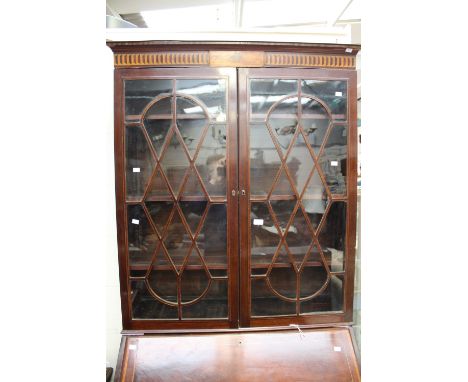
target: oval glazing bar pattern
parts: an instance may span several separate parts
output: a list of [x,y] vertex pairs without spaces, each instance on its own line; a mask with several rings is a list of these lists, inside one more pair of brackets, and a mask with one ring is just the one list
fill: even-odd
[[347,82],[343,80],[315,80],[280,78],[253,78],[249,80],[250,102],[250,257],[251,283],[251,317],[297,316],[307,314],[343,311],[343,305],[346,220],[347,106]]
[[129,276],[133,319],[170,320],[227,319],[228,315],[227,198],[226,151],[228,139],[226,125],[227,104],[226,99],[226,79],[209,79],[149,79],[125,81],[126,179]]

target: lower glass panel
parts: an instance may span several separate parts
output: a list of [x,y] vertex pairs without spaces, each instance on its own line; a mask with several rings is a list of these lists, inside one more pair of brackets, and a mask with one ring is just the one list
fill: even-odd
[[200,300],[194,304],[182,307],[182,319],[193,319],[216,318],[227,318],[228,316],[227,280],[213,280],[207,294]]
[[154,298],[147,290],[145,282],[141,280],[136,281],[131,281],[132,315],[134,319],[178,319],[177,307],[173,307],[168,305],[163,304],[156,300]]
[[326,288],[322,293],[315,297],[309,300],[301,302],[301,314],[306,313],[324,312],[341,311],[343,308],[343,293],[344,275],[332,275],[329,283]]
[[296,301],[291,302],[281,299],[272,292],[267,285],[265,279],[252,279],[251,284],[251,316],[267,316],[290,315],[296,315]]

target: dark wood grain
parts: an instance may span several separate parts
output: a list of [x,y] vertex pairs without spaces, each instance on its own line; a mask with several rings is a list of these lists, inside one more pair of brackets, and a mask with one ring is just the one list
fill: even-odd
[[[116,207],[122,316],[124,330],[163,331],[230,330],[251,327],[282,327],[295,324],[317,326],[352,322],[356,218],[357,147],[356,72],[350,69],[295,68],[310,61],[294,58],[296,54],[316,54],[334,58],[324,63],[332,65],[344,62],[339,56],[349,55],[354,58],[361,46],[336,44],[212,42],[151,41],[147,42],[107,42],[115,54],[160,53],[168,66],[172,59],[177,67],[138,67],[115,69],[115,130],[114,137],[115,151]],[[143,116],[149,105],[140,115],[132,114],[125,121],[124,80],[137,79],[173,79],[173,91],[175,95],[175,79],[227,78],[227,133],[226,164],[227,193],[224,197],[208,195],[208,205],[197,231],[192,233],[186,220],[182,218],[180,229],[189,232],[192,249],[211,205],[222,204],[227,205],[227,263],[214,265],[209,269],[220,271],[227,270],[227,276],[212,277],[210,281],[228,277],[228,313],[225,319],[182,319],[183,303],[177,302],[178,318],[164,320],[132,318],[132,303],[130,280],[145,280],[151,270],[144,262],[129,262],[127,224],[127,206],[141,204],[145,201],[176,201],[168,219],[160,234],[151,220],[148,207],[142,206],[157,239],[161,242],[170,226],[171,217],[177,213],[183,215],[180,203],[187,201],[203,201],[205,197],[197,195],[176,196],[169,183],[170,195],[159,197],[149,196],[150,175],[143,197],[127,200],[125,181],[125,125],[143,129]],[[271,201],[300,200],[303,193],[294,186],[293,173],[286,166],[285,157],[280,155],[281,165],[292,186],[292,195],[272,194],[272,188],[266,197],[250,195],[249,100],[248,78],[330,79],[347,81],[348,121],[336,121],[336,125],[348,123],[348,156],[346,164],[347,193],[342,195],[331,194],[321,169],[317,170],[330,200],[345,202],[347,207],[345,272],[334,273],[330,272],[330,256],[317,245],[318,253],[310,247],[299,268],[293,271],[297,273],[295,315],[266,316],[251,316],[251,279],[258,279],[264,276],[251,275],[251,269],[263,270],[269,274],[273,268],[281,271],[289,267],[288,263],[262,263],[251,266],[250,253],[251,249],[250,202],[266,202],[277,230],[280,222],[272,213]],[[344,278],[344,298],[342,310],[301,314],[300,304],[303,299],[299,297],[301,273],[323,265],[329,277],[334,274]],[[164,272],[173,269],[176,275],[177,295],[181,299],[181,284],[179,272],[170,258],[165,244],[161,243],[153,253],[152,262],[161,246],[169,265],[155,266],[156,270],[163,272],[162,280],[166,280]],[[300,213],[304,216],[315,243],[325,220],[323,219],[315,232],[303,206],[299,203],[294,206],[293,214]],[[277,52],[279,57],[284,53],[285,60],[275,61],[269,66],[284,66],[286,62],[290,67],[255,68],[268,64],[264,60],[268,52]],[[191,65],[184,67],[184,60],[193,60],[182,52],[198,52],[205,66]],[[197,272],[208,268],[205,261],[200,265],[187,264],[186,257],[182,265],[182,270]],[[167,119],[175,122],[175,114],[149,114],[149,120]],[[174,129],[167,134],[176,134],[181,144],[181,155],[188,154],[188,148],[179,132]],[[189,172],[177,173],[172,177],[181,176],[181,190],[186,186]],[[156,161],[158,157],[148,135],[145,131],[144,136]],[[274,184],[278,181],[280,173],[266,169]],[[200,114],[182,116],[186,120],[206,117],[207,110]],[[213,65],[230,65],[239,67],[209,68],[210,51]],[[292,250],[283,236],[281,240],[292,259]],[[277,150],[281,151],[270,128],[269,132]],[[162,168],[158,163],[153,170],[153,175]],[[271,110],[264,115],[255,115],[256,118],[267,118]],[[305,138],[308,151],[314,151]],[[200,172],[195,168],[196,177],[201,178]],[[294,136],[305,134],[298,129]],[[166,145],[159,157],[163,156],[168,146]],[[345,114],[331,116],[342,119]],[[307,118],[316,117],[316,114],[307,114]],[[324,214],[329,212],[331,203],[329,203]],[[170,52],[180,53],[171,58]],[[167,182],[169,175],[161,174]],[[206,123],[202,136],[207,133]],[[208,191],[202,183],[203,193]],[[277,256],[278,248],[271,252]],[[286,114],[277,117],[290,118]],[[346,53],[348,47],[352,52]]]
[[122,371],[116,381],[207,381],[262,381],[322,381],[337,382],[360,381],[360,374],[349,331],[345,327],[309,330],[304,329],[301,334],[298,330],[285,332],[278,331],[274,332],[223,334],[175,335],[153,335],[133,337],[122,345],[125,347],[124,357],[117,369]]

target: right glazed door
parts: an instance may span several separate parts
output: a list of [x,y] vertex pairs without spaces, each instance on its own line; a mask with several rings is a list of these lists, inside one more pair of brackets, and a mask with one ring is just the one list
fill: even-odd
[[263,68],[259,69],[239,69],[239,160],[241,260],[241,295],[240,326],[257,326],[352,322],[352,307],[354,266],[356,199],[356,75],[354,71],[340,70]]

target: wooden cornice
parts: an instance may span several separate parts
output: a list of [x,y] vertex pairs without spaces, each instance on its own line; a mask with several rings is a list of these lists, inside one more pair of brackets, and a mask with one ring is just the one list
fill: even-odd
[[183,66],[240,67],[309,67],[343,69],[355,69],[355,57],[361,45],[334,44],[288,43],[254,42],[197,42],[175,41],[138,41],[136,42],[106,42],[114,53],[114,64],[116,68],[140,67]]

